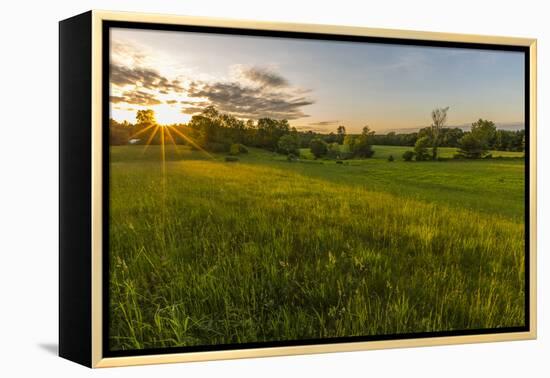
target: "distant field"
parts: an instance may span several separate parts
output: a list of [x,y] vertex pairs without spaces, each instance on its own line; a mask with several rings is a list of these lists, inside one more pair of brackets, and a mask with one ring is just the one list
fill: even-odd
[[[224,162],[223,155],[210,156],[182,147],[168,147],[164,177],[158,147],[124,146],[111,147],[110,282],[110,345],[113,350],[333,337],[518,326],[524,323],[524,230],[523,153],[492,153],[519,158],[472,161],[405,162],[400,159],[405,147],[375,146],[375,159],[349,160],[340,165],[330,160],[303,160],[289,164],[283,156],[252,148],[235,163]],[[441,154],[452,156],[454,149],[441,148]],[[397,159],[393,163],[386,160],[391,153]]]
[[[387,159],[391,154],[396,159],[401,159],[404,152],[413,150],[413,147],[403,146],[389,146],[377,145],[372,147],[375,152],[374,159]],[[524,152],[500,151],[489,151],[494,158],[503,157],[515,157],[520,158],[524,156]],[[439,155],[443,158],[452,158],[458,151],[458,149],[453,147],[439,147]],[[305,148],[300,150],[301,156],[313,159],[313,156],[307,148]]]
[[[391,154],[397,159],[401,159],[404,152],[408,150],[411,151],[414,149],[412,147],[390,146],[374,146],[375,153],[374,157],[381,158],[388,158]],[[519,158],[523,157],[524,153],[522,152],[500,151],[490,151],[491,155],[495,158],[500,157],[515,157]],[[443,158],[451,158],[458,152],[458,148],[448,147],[441,147],[438,149],[439,155]]]

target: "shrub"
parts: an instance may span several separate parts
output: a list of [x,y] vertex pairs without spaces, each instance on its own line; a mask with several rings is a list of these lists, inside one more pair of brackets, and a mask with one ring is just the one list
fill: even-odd
[[339,155],[339,159],[342,160],[347,160],[353,158],[353,153],[349,151],[341,151]]
[[350,148],[354,155],[354,156],[362,158],[371,158],[375,152],[372,148],[372,144],[374,135],[374,131],[371,131],[369,127],[365,126],[362,132],[359,136],[354,139],[353,145],[350,145]]
[[388,160],[389,162],[393,162],[394,160],[394,159],[393,155],[389,155]]
[[225,159],[226,162],[235,162],[239,161],[239,158],[238,158],[234,156],[226,156]]
[[316,157],[314,158],[319,158],[324,156],[327,154],[328,150],[327,143],[317,137],[310,142],[310,149],[311,153]]
[[248,153],[248,151],[247,147],[243,145],[238,143],[233,143],[235,144],[231,144],[229,151],[230,154],[235,156],[244,153]]
[[428,148],[430,144],[430,139],[427,137],[420,137],[422,138],[418,138],[415,144],[414,149],[415,156],[417,161],[423,161],[429,159]]
[[328,145],[328,150],[327,155],[329,158],[336,159],[340,159],[340,145],[337,143],[330,143],[332,144]]
[[462,156],[468,159],[478,159],[482,157],[487,152],[487,148],[481,139],[477,138],[472,132],[466,134],[460,139],[459,144],[459,149],[458,153]]
[[291,154],[298,155],[299,153],[299,148],[300,144],[297,136],[292,135],[290,134],[286,134],[281,137],[278,141],[277,145],[280,152],[287,154]]
[[343,164],[343,161],[341,160],[336,160],[336,164]]
[[413,157],[414,159],[415,153],[412,151],[405,151],[402,156],[405,161],[412,161]]
[[290,152],[287,156],[287,161],[292,162],[294,162],[298,160],[298,158],[295,154],[291,153]]
[[239,145],[237,144],[231,144],[229,153],[234,156],[239,155],[240,151],[239,150]]

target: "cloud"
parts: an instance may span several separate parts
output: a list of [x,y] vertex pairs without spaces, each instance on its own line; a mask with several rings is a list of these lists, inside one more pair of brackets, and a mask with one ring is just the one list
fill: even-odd
[[113,108],[115,109],[127,111],[131,111],[132,112],[136,110],[136,109],[130,107],[114,106]]
[[181,109],[181,113],[186,114],[192,115],[195,114],[202,112],[207,106],[211,105],[211,103],[207,101],[188,101],[184,100],[179,102],[185,106]]
[[327,121],[321,121],[317,122],[309,123],[309,125],[314,126],[326,126],[335,125],[339,123],[341,121],[337,120],[329,120]]
[[206,107],[194,106],[189,106],[182,108],[181,113],[184,114],[195,115],[193,114],[201,113],[204,109]]
[[156,98],[154,94],[137,90],[134,91],[128,91],[124,92],[121,96],[110,96],[111,103],[122,103],[138,105],[145,106],[157,105],[163,103]]
[[326,132],[326,129],[322,128],[322,127],[304,126],[296,126],[296,129],[301,131],[308,132],[308,131],[315,132]]
[[211,83],[199,82],[192,82],[188,89],[187,95],[192,98],[205,99],[199,104],[192,102],[182,109],[182,112],[186,114],[194,114],[202,110],[203,105],[213,105],[222,112],[230,113],[235,116],[241,118],[257,119],[264,117],[268,117],[276,119],[286,119],[291,120],[309,116],[303,112],[302,107],[314,104],[314,101],[297,94],[291,90],[279,91],[272,90],[273,88],[266,86],[259,87],[255,86],[247,86],[237,82],[215,82]]
[[110,102],[113,103],[120,103],[125,102],[125,97],[121,96],[112,96],[114,95],[110,96]]
[[123,87],[131,85],[142,88],[159,91],[159,93],[182,92],[183,88],[179,80],[170,80],[160,74],[154,69],[139,67],[130,67],[117,64],[111,62],[110,69],[110,84],[120,87]]
[[143,48],[140,49],[132,43],[113,40],[111,40],[111,59],[123,60],[130,61],[136,65],[140,65],[144,64],[147,58],[147,54],[143,53]]
[[249,68],[245,68],[241,69],[241,75],[247,79],[262,86],[267,87],[271,87],[275,88],[288,86],[288,81],[283,77],[278,74],[261,67],[253,67]]
[[309,91],[305,89],[291,86],[286,78],[268,69],[257,67],[239,67],[239,80],[227,80],[209,81],[199,80],[188,82],[184,88],[183,83],[177,79],[172,80],[160,74],[157,70],[141,66],[131,66],[111,62],[110,71],[110,83],[115,89],[114,95],[110,97],[113,104],[123,103],[135,105],[150,106],[165,103],[174,106],[177,102],[174,98],[166,100],[163,96],[170,95],[184,94],[191,100],[179,101],[182,105],[181,112],[185,114],[198,114],[206,107],[212,105],[222,112],[231,114],[239,118],[256,119],[266,117],[291,120],[309,116],[302,109],[315,102],[307,97]]

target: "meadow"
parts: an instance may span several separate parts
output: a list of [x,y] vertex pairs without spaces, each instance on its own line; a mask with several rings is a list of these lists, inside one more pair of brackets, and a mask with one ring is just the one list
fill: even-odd
[[[284,156],[257,149],[240,155],[238,162],[224,162],[224,155],[210,155],[184,147],[166,146],[166,162],[162,164],[160,146],[111,146],[110,211],[109,343],[112,350],[308,339],[364,335],[376,335],[521,326],[524,322],[524,161],[521,153],[493,153],[494,159],[405,162],[400,159],[405,147],[375,146],[375,158],[337,163],[333,160],[314,160],[308,157],[289,163]],[[441,148],[442,157],[454,152]],[[388,163],[389,154],[397,160]]]

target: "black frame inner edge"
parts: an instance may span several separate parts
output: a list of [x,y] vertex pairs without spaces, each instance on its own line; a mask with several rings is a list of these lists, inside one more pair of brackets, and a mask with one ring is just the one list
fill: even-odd
[[[313,345],[406,339],[507,333],[516,332],[528,332],[530,328],[530,174],[530,60],[529,47],[524,46],[421,40],[394,38],[328,34],[320,33],[277,31],[252,29],[186,25],[176,25],[141,22],[111,21],[102,21],[102,150],[102,223],[103,231],[102,249],[103,253],[102,280],[102,350],[103,357],[118,357],[230,350]],[[109,343],[109,245],[109,194],[110,164],[109,133],[105,132],[105,127],[109,125],[110,109],[109,95],[110,37],[109,29],[117,27],[133,29],[190,32],[229,35],[266,37],[389,44],[398,45],[440,47],[523,52],[525,58],[524,97],[525,101],[524,120],[526,142],[525,147],[525,255],[524,259],[525,281],[525,326],[494,328],[377,335],[340,337],[320,339],[288,340],[261,342],[157,348],[126,350],[109,350]]]

